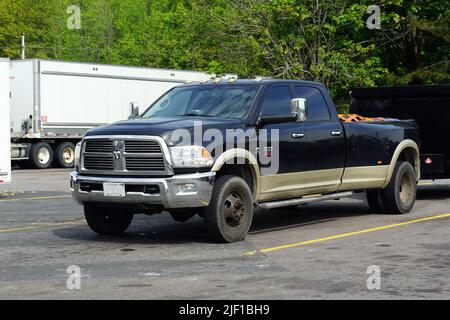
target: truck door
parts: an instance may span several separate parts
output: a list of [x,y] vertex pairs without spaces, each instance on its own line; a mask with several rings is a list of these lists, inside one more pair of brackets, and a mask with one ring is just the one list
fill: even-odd
[[[260,148],[259,153],[259,158],[261,169],[261,190],[262,200],[267,200],[287,198],[298,196],[304,185],[307,155],[306,150],[304,127],[303,123],[299,122],[288,122],[290,123],[272,124],[266,125],[261,129],[266,129],[268,134],[272,149],[267,150],[264,146],[263,136],[260,133],[259,138]],[[278,85],[268,88],[263,97],[260,116],[282,115],[287,115],[291,114],[291,101],[293,96],[289,84],[284,85]],[[271,168],[261,162],[261,154],[271,156]],[[273,145],[276,138],[278,141],[278,146]]]
[[307,155],[306,164],[305,188],[313,192],[322,193],[333,192],[337,191],[340,185],[345,165],[345,139],[342,125],[339,121],[332,118],[325,99],[321,92],[318,88],[306,86],[294,86],[295,98],[304,98],[307,100],[308,110],[306,121],[304,123],[306,139],[306,145],[304,149]]

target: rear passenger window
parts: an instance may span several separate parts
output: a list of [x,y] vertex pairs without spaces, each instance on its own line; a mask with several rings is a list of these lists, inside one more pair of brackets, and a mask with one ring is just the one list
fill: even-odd
[[261,114],[262,116],[281,115],[291,114],[291,101],[292,99],[290,91],[289,86],[277,86],[269,89],[266,93],[264,97]]
[[325,100],[323,96],[319,90],[315,88],[306,86],[295,86],[295,92],[296,98],[306,98],[308,105],[308,110],[307,121],[326,121],[331,119],[329,111]]

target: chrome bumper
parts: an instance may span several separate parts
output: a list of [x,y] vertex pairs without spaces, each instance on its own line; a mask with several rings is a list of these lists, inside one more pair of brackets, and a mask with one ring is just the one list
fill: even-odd
[[[83,176],[74,171],[71,175],[71,187],[72,195],[75,201],[81,204],[88,202],[111,204],[155,205],[163,206],[166,209],[174,209],[203,207],[208,206],[212,196],[213,185],[215,178],[215,172],[202,173],[194,174],[178,175],[168,178],[133,178],[111,177]],[[146,185],[159,186],[159,193],[150,194],[141,192],[126,192],[125,197],[115,197],[105,196],[103,191],[81,191],[80,186],[84,183],[94,183],[98,184],[109,183],[122,183],[127,186]],[[179,187],[186,184],[195,184],[197,191],[186,193]]]

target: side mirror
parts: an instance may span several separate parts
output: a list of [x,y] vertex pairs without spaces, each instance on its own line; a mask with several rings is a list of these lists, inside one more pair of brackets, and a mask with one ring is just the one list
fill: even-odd
[[291,100],[291,110],[292,114],[296,114],[297,116],[297,121],[302,122],[302,121],[306,121],[308,111],[307,100],[303,98],[296,98]]
[[131,104],[130,102],[131,113],[128,119],[130,120],[135,119],[139,117],[139,104],[136,102],[132,102]]

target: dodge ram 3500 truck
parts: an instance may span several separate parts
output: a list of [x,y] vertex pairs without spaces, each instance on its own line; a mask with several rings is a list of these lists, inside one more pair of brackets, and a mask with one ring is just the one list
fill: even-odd
[[83,206],[87,222],[94,231],[103,235],[119,235],[128,228],[135,214],[144,213],[149,215],[168,211],[176,221],[186,221],[197,214],[201,216],[212,239],[221,242],[233,242],[243,240],[249,231],[255,208],[272,209],[347,197],[358,191],[366,191],[369,204],[374,211],[392,214],[403,214],[411,211],[415,203],[417,182],[420,177],[419,136],[415,122],[379,118],[361,119],[355,116],[339,116],[328,92],[322,84],[304,81],[272,80],[235,80],[223,81],[219,80],[181,85],[170,90],[146,110],[139,118],[91,129],[76,149],[76,170],[71,175],[71,187],[74,199]]

